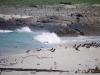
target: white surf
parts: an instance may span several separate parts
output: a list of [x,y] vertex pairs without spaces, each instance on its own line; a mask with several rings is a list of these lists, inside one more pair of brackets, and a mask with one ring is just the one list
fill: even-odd
[[47,44],[57,44],[61,43],[61,40],[59,36],[56,35],[58,34],[47,32],[43,32],[43,33],[34,37],[34,39],[42,43]]
[[27,26],[23,27],[19,29],[17,29],[14,31],[21,32],[32,32],[30,28]]
[[0,30],[0,33],[7,33],[12,32],[14,31],[8,30]]

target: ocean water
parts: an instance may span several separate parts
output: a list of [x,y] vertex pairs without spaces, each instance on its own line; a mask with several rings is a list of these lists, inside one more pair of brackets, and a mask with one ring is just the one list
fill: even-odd
[[32,30],[28,27],[22,27],[22,28],[14,30],[15,31],[7,30],[0,30],[0,55],[6,54],[10,54],[15,53],[13,54],[25,52],[27,50],[31,50],[43,48],[49,48],[56,47],[56,45],[61,44],[66,44],[67,46],[71,46],[75,44],[88,42],[95,41],[99,43],[100,43],[100,36],[85,36],[69,37],[70,36],[64,37],[59,37],[57,34],[49,32],[43,31],[30,31]]
[[47,47],[47,45],[43,44],[42,44],[36,40],[33,39],[33,37],[37,34],[32,33],[28,33],[24,32],[21,33],[17,32],[12,32],[10,33],[0,33],[0,53],[8,53],[6,52],[10,53],[17,52],[21,50],[30,50],[36,48]]
[[[53,47],[56,43],[52,42],[53,43],[50,42],[51,38],[49,39],[49,36],[53,36],[51,35],[53,34],[54,38],[56,37],[57,38],[55,34],[53,33],[52,32],[51,34],[46,32],[40,31],[31,31],[28,27],[24,27],[20,29],[16,29],[15,31],[4,30],[0,30],[0,54],[7,54],[8,52],[8,54],[12,53],[16,53],[25,52],[27,50],[31,50],[39,48],[49,48]],[[47,34],[48,35],[43,35],[43,34]],[[54,42],[57,42],[57,40],[55,39],[56,41]],[[49,42],[47,41],[49,40]],[[38,37],[39,36],[41,37]],[[39,40],[40,39],[42,40]]]

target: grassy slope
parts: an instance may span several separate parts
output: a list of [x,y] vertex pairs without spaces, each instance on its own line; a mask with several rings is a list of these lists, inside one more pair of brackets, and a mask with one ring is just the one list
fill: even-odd
[[0,5],[27,5],[38,4],[36,5],[40,4],[38,5],[43,4],[60,4],[62,2],[70,2],[74,4],[75,3],[83,3],[96,4],[100,4],[100,0],[0,0]]

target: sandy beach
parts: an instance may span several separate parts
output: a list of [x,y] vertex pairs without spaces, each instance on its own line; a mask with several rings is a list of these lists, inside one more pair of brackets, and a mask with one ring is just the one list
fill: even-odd
[[[67,37],[72,38],[69,36],[81,38],[86,35],[88,36],[85,38],[83,38],[83,41],[86,40],[91,40],[87,38],[87,37],[91,36],[100,36],[100,6],[95,6],[97,5],[91,6],[87,6],[81,5],[83,6],[77,5],[57,5],[51,6],[47,5],[43,6],[32,7],[22,6],[0,6],[0,32],[4,33],[4,35],[2,35],[2,37],[10,35],[11,36],[13,32],[13,37],[12,39],[10,36],[10,41],[17,37],[14,34],[18,33],[17,38],[18,39],[19,37],[19,33],[21,37],[20,32],[28,33],[32,33],[29,35],[24,34],[24,38],[22,37],[19,39],[24,41],[20,41],[22,42],[27,41],[27,39],[28,38],[32,39],[30,41],[33,41],[33,34],[34,30],[40,31],[38,30],[47,31],[50,33],[45,33],[39,34],[36,38],[36,40],[42,43],[50,44],[54,43],[58,44],[55,47],[47,48],[44,47],[40,48],[26,49],[25,52],[17,54],[9,54],[3,55],[1,52],[0,59],[0,75],[100,75],[100,43],[98,38],[97,41],[90,42],[88,41],[86,42],[81,42],[77,43],[77,41],[80,41],[80,39],[77,39],[76,44],[72,43],[72,45],[70,44],[71,40],[67,44],[64,40],[64,43],[60,43],[59,38],[62,37]],[[20,44],[19,47],[23,45],[19,40],[15,40],[16,42]],[[6,35],[8,31],[12,33],[10,34]],[[27,45],[26,43],[25,46],[29,45],[29,41]],[[52,38],[57,38],[55,39],[50,39]],[[41,40],[45,40],[46,41],[41,41]],[[31,37],[27,37],[26,36],[30,36]],[[9,39],[7,39],[8,41],[9,43]],[[72,40],[75,41],[73,38]],[[24,39],[26,37],[25,41]],[[16,45],[15,48],[17,48]],[[45,36],[46,38],[43,37]],[[49,40],[47,39],[50,38]],[[58,40],[59,40],[59,41],[55,41]],[[5,42],[1,43],[2,44]]]
[[[30,50],[32,51],[29,52],[21,54],[11,55],[0,56],[0,65],[1,75],[14,75],[12,74],[17,75],[15,74],[21,75],[28,74],[26,75],[31,75],[32,73],[38,75],[42,74],[43,73],[44,75],[48,74],[49,75],[63,75],[80,74],[78,75],[83,74],[88,74],[88,75],[92,73],[94,74],[92,75],[100,75],[95,73],[98,72],[96,73],[100,72],[100,68],[99,70],[100,64],[100,57],[99,59],[100,53],[100,48],[96,48],[92,47],[91,48],[87,48],[79,47],[80,51],[75,50],[74,48],[68,47],[65,45],[60,45],[58,46],[54,49],[53,48],[51,49],[47,48],[49,49],[42,49],[39,51],[40,50],[34,51]],[[24,69],[23,71],[19,70],[16,69]],[[8,70],[1,70],[5,68]],[[26,72],[26,70],[29,70],[27,69],[32,69],[30,70]],[[9,70],[12,68],[14,70]],[[96,69],[97,67],[97,71]]]

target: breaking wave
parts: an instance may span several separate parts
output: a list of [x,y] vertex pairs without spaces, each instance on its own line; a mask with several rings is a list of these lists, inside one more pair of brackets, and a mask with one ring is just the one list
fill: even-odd
[[8,30],[0,30],[0,33],[7,33],[12,32],[14,31]]
[[34,37],[34,39],[42,43],[47,44],[58,44],[62,41],[61,40],[59,36],[56,36],[58,35],[54,33],[44,32],[43,33]]
[[23,27],[19,29],[16,29],[17,32],[32,32],[30,28],[27,26]]
[[17,29],[13,30],[0,30],[0,33],[4,33],[15,32],[32,32],[30,28],[27,26]]

